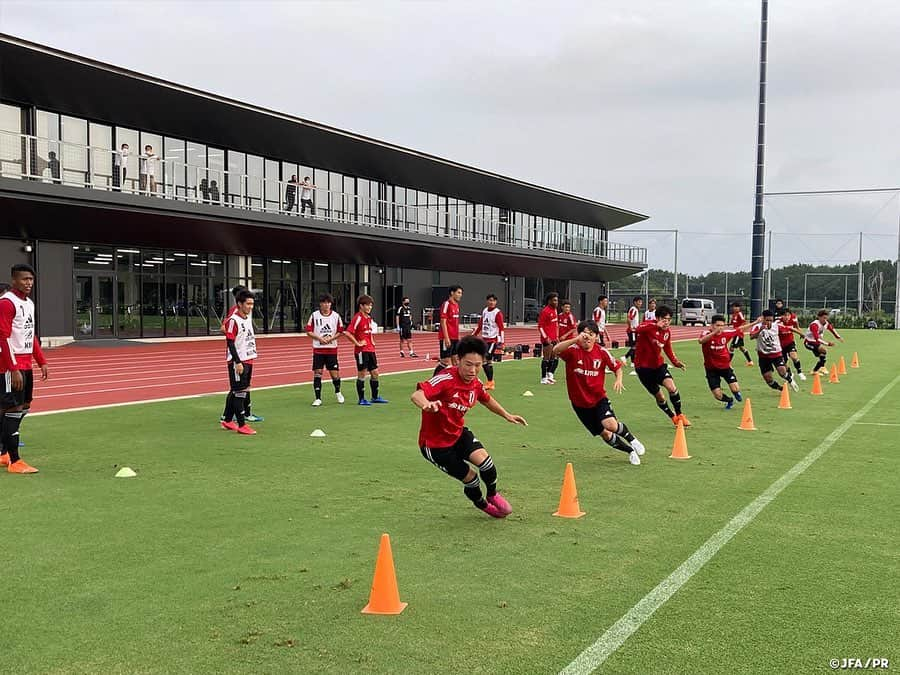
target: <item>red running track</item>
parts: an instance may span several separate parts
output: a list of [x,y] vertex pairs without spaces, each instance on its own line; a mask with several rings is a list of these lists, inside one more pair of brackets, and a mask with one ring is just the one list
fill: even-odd
[[[51,375],[47,382],[40,381],[40,373],[36,370],[33,412],[48,412],[219,393],[226,389],[225,339],[158,343],[125,342],[111,347],[88,346],[76,343],[45,351]],[[253,387],[258,388],[311,382],[311,342],[306,336],[264,337],[258,339],[259,357],[254,364]],[[397,335],[391,333],[376,336],[380,373],[395,373],[433,367],[438,350],[437,333],[415,333],[413,344],[421,358],[400,358]],[[506,330],[506,344],[533,344],[538,340],[537,329],[532,327],[513,327]],[[356,376],[350,341],[342,340],[338,350],[344,379]],[[673,340],[698,336],[700,328],[672,326]],[[611,338],[624,344],[624,325],[609,326]],[[431,361],[423,360],[428,353]]]

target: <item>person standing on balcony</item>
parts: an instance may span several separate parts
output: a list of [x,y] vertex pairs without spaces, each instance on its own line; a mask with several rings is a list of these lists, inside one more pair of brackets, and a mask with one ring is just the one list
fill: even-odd
[[299,183],[298,179],[296,175],[292,175],[290,180],[287,185],[285,193],[285,211],[292,212],[296,203],[297,187]]
[[50,151],[48,154],[48,165],[53,182],[58,184],[61,182],[60,177],[61,177],[60,162],[55,151]]
[[154,153],[152,146],[148,144],[145,147],[144,152],[139,159],[139,186],[141,192],[145,192],[149,189],[150,194],[155,194],[157,187],[155,176],[156,163],[159,161],[159,156]]
[[315,208],[313,200],[313,190],[317,188],[312,182],[310,176],[305,176],[301,184],[301,193],[300,198],[301,208],[300,212],[302,216],[308,206],[311,216],[315,216]]
[[120,150],[113,152],[113,175],[112,177],[113,187],[116,191],[120,191],[126,180],[127,168],[127,159],[130,153],[129,145],[122,142]]

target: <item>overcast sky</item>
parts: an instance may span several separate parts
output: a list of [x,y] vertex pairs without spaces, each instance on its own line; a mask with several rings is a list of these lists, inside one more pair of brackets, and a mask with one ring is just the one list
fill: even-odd
[[[688,273],[749,268],[754,189],[760,6],[756,0],[646,0],[575,2],[141,2],[0,0],[0,31],[197,88],[349,130],[652,216],[636,228],[679,228],[679,269]],[[895,0],[772,0],[769,10],[769,88],[766,189],[770,191],[900,186],[900,4]],[[864,258],[896,258],[900,197],[890,193],[871,196],[769,199],[765,218],[774,234],[773,264],[857,260],[857,235],[843,234],[864,231]],[[652,266],[672,268],[672,235],[615,235],[612,239],[648,246]]]

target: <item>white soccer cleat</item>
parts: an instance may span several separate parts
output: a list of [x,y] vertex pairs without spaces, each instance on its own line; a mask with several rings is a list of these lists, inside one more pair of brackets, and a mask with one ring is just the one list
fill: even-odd
[[643,456],[645,453],[645,446],[635,437],[630,443],[634,450],[638,456]]
[[797,374],[799,378],[800,379],[804,381],[808,379],[807,378],[805,374],[801,372]]
[[344,395],[341,392],[337,392],[335,395],[338,404],[343,404],[345,401]]
[[548,378],[545,377],[540,379],[540,384],[545,385],[551,384]]
[[636,451],[632,450],[629,454],[629,463],[636,466],[641,464],[641,461]]
[[318,407],[322,405],[322,400],[317,398],[312,403],[312,407]]
[[627,364],[627,359],[625,356],[621,356],[623,357],[620,357],[620,361],[624,364]]
[[633,370],[629,372],[630,377],[631,376],[637,376],[636,370]]
[[555,384],[556,382],[555,377],[553,373],[548,373],[547,379],[549,380],[551,384]]
[[790,382],[791,387],[794,392],[798,392],[799,390],[799,386],[796,381],[796,380],[792,379]]

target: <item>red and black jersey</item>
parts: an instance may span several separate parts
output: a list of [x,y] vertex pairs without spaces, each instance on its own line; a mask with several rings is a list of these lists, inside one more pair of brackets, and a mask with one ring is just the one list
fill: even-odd
[[550,305],[546,305],[541,312],[538,318],[538,326],[540,337],[542,342],[556,342],[559,338],[559,332],[558,313],[556,309]]
[[365,352],[376,352],[372,334],[371,317],[361,312],[357,312],[354,316],[347,331],[356,338],[356,340],[365,343],[361,346],[354,344],[354,354]]
[[[704,367],[708,369],[714,369],[723,370],[731,367],[731,354],[727,345],[731,339],[741,334],[740,332],[733,328],[729,328],[724,330],[720,333],[701,345],[704,359]],[[700,337],[708,336],[713,331],[705,331]]]
[[596,406],[598,402],[607,396],[605,389],[605,377],[607,369],[613,373],[622,367],[621,363],[611,355],[609,351],[596,343],[590,351],[583,349],[577,342],[561,352],[558,356],[566,363],[566,378],[567,392],[570,400],[573,405],[580,408],[590,408]]
[[558,331],[559,339],[562,340],[570,339],[574,337],[578,322],[573,313],[571,311],[563,313],[559,313],[558,318]]
[[731,324],[732,328],[736,331],[736,336],[743,336],[743,331],[739,330],[741,326],[745,324],[745,319],[743,313],[740,311],[732,313],[731,318]]
[[469,382],[464,382],[460,377],[456,366],[445,369],[428,380],[417,384],[417,389],[421,390],[429,401],[440,401],[442,407],[436,412],[422,411],[421,422],[418,440],[420,447],[439,448],[451,447],[459,439],[464,427],[464,415],[478,402],[487,402],[491,397],[484,389],[482,383],[476,378]]
[[452,300],[448,299],[441,305],[440,312],[440,319],[446,321],[447,332],[447,336],[441,333],[440,337],[443,341],[445,337],[451,340],[459,340],[459,320],[460,312],[458,303]]
[[636,337],[634,364],[636,368],[660,368],[664,363],[662,355],[663,350],[673,365],[679,366],[680,362],[673,352],[671,341],[671,334],[668,328],[659,328],[656,322],[647,321],[640,324],[635,331]]

